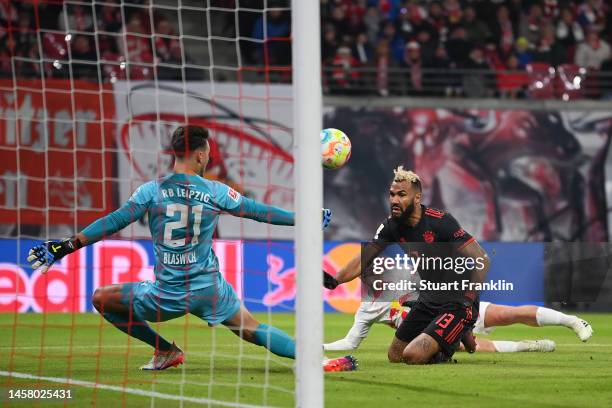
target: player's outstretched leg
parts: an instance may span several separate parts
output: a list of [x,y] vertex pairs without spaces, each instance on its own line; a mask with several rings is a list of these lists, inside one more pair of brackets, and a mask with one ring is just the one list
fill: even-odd
[[[493,340],[485,339],[481,337],[476,337],[476,352],[498,352],[502,353],[519,352],[551,352],[556,349],[556,345],[554,341],[546,339],[538,340],[506,341]],[[460,345],[460,350],[465,351],[464,345]]]
[[138,318],[133,308],[133,303],[130,301],[133,284],[125,284],[121,285],[111,285],[98,288],[94,293],[92,301],[93,305],[96,309],[106,320],[125,333],[150,345],[155,349],[155,354],[149,363],[140,368],[144,370],[161,370],[181,364],[184,360],[183,352],[173,343],[169,342],[151,328],[145,321]]
[[[283,331],[275,327],[259,323],[245,307],[241,305],[240,310],[233,316],[222,323],[241,338],[256,345],[262,346],[279,356],[295,359],[295,342],[293,338]],[[347,356],[336,359],[326,360],[324,366],[325,371],[354,371],[357,367],[357,362],[352,356]]]
[[586,341],[592,336],[593,330],[590,324],[584,320],[572,315],[568,315],[558,311],[549,308],[534,306],[522,306],[516,307],[490,304],[486,310],[485,321],[485,327],[504,326],[519,323],[537,327],[542,326],[564,326],[574,331],[581,341]]
[[259,323],[242,304],[240,310],[233,316],[222,323],[234,333],[243,339],[254,344],[265,347],[273,353],[279,356],[294,359],[295,357],[295,341],[285,332],[275,327]]

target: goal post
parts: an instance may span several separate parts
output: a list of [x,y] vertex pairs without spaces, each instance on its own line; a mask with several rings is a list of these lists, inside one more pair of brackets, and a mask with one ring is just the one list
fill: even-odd
[[323,190],[320,139],[317,134],[321,131],[322,117],[322,107],[320,45],[319,40],[320,24],[319,1],[292,0],[292,34],[294,122],[294,146],[296,177],[295,201],[296,207],[296,340],[297,344],[296,379],[296,406],[305,407],[322,407],[324,399],[324,388],[322,367],[323,315],[322,276],[321,270],[322,260],[322,234],[319,220],[321,216]]

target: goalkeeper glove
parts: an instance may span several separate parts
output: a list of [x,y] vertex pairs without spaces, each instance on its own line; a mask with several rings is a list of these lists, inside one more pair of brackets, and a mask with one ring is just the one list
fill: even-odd
[[59,241],[49,240],[30,249],[27,261],[31,263],[31,268],[37,270],[40,266],[43,274],[57,261],[61,259],[65,256],[81,248],[82,246],[81,242],[76,237],[72,237]]
[[323,286],[328,289],[332,290],[336,288],[339,284],[339,282],[331,275],[323,270],[323,282],[324,280]]
[[323,222],[323,226],[324,230],[331,222],[332,212],[330,209],[323,208],[322,211],[323,219],[322,224]]

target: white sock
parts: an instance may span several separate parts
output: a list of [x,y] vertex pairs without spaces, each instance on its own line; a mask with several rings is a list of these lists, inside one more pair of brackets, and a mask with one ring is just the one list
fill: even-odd
[[568,315],[558,311],[551,309],[543,307],[538,307],[536,313],[536,319],[538,326],[557,326],[562,325],[570,328],[576,319],[576,316]]
[[335,351],[354,350],[358,348],[360,343],[362,339],[352,339],[344,338],[331,343],[324,344],[324,351]]
[[336,351],[345,350],[354,350],[358,348],[361,343],[367,336],[374,321],[365,321],[360,319],[358,320],[357,314],[353,324],[353,325],[344,338],[334,342],[326,344],[324,344],[324,350],[338,350]]
[[511,341],[492,341],[493,344],[497,352],[503,353],[507,353],[523,351],[519,342]]

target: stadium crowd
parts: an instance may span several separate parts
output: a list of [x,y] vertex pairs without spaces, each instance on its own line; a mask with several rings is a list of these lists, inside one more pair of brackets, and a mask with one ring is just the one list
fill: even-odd
[[181,79],[181,63],[189,61],[189,55],[183,55],[178,36],[168,18],[154,8],[146,7],[148,0],[131,0],[125,5],[116,0],[109,0],[95,6],[84,3],[39,2],[0,0],[0,77],[13,77],[13,71],[21,78],[40,78],[44,76],[51,78],[68,78],[108,81],[126,78],[128,68],[130,78],[135,80],[154,79],[154,68],[159,79]]
[[[390,94],[525,97],[552,97],[559,86],[570,96],[578,96],[579,88],[606,89],[606,73],[612,72],[610,0],[321,0],[321,48],[325,92],[338,94],[377,93],[384,96]],[[32,2],[0,1],[0,76],[11,77],[14,69],[22,77],[65,77],[109,81],[129,77],[133,79],[164,79],[201,79],[206,63],[191,59],[189,47],[181,45],[176,21],[154,7],[146,7],[151,0],[109,0],[93,6],[40,1],[35,9]],[[291,63],[290,41],[291,19],[286,0],[252,1],[247,10],[238,12],[238,24],[235,28],[235,0],[216,0],[214,6],[232,11],[224,14],[227,38],[236,38],[238,31],[242,66],[263,67],[289,67]],[[596,91],[584,96],[599,97],[604,93]]]
[[612,62],[609,42],[612,34],[612,19],[608,18],[611,2],[602,0],[432,0],[428,1],[408,0],[322,0],[322,55],[328,86],[337,92],[347,92],[372,72],[380,94],[385,95],[392,91],[389,78],[393,72],[399,70],[409,94],[456,93],[472,96],[498,95],[512,97],[522,96],[530,81],[530,74],[539,73],[545,77],[559,67],[562,72],[575,72],[584,76],[587,72],[612,71]]

